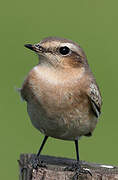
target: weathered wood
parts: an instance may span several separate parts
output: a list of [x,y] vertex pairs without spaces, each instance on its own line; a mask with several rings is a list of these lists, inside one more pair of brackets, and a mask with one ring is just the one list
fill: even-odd
[[[47,156],[41,156],[40,159],[46,164],[47,168],[40,168],[40,166],[37,170],[32,168],[31,164],[31,160],[37,155],[31,154],[21,154],[20,157],[19,163],[20,171],[19,180],[72,180],[75,173],[70,171],[64,171],[65,167],[70,166],[74,163],[76,162],[76,161],[72,159],[62,158]],[[118,167],[114,166],[100,165],[101,164],[90,163],[83,161],[81,161],[81,166],[90,170],[92,174],[92,178],[89,174],[83,174],[78,177],[79,180],[118,180]]]

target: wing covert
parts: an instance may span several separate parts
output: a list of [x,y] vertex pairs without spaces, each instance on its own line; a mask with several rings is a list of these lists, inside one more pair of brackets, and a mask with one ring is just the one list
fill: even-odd
[[99,118],[99,116],[101,112],[102,99],[100,93],[98,86],[97,87],[96,83],[91,83],[89,89],[88,96],[89,96],[92,107],[93,110],[97,118],[98,116]]

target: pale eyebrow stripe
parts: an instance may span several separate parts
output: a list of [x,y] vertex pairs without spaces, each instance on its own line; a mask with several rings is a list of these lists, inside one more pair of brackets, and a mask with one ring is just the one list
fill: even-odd
[[61,43],[60,46],[65,46],[69,47],[72,51],[78,52],[78,47],[75,45],[71,43]]

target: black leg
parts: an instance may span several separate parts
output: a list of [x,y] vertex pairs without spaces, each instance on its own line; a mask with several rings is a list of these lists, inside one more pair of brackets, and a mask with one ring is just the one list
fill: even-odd
[[73,166],[67,167],[64,169],[67,170],[74,171],[75,173],[73,177],[72,176],[72,180],[77,180],[79,175],[84,174],[90,174],[92,177],[91,171],[87,170],[89,169],[83,168],[82,168],[80,163],[79,154],[78,140],[75,140],[75,144],[76,152],[77,162],[72,165]]
[[79,157],[79,153],[78,140],[75,140],[76,156],[77,158],[77,164],[75,164],[75,168],[76,172],[73,178],[74,180],[77,179],[78,179],[78,175],[81,174],[90,174],[92,177],[91,171],[87,170],[83,168],[81,168],[80,162],[78,161],[80,161]]
[[31,159],[31,164],[33,168],[33,169],[37,169],[38,165],[40,167],[45,167],[46,169],[46,166],[44,162],[40,160],[40,154],[48,138],[48,136],[45,136],[39,150],[36,156],[34,157],[36,158]]
[[79,163],[79,151],[78,144],[78,140],[75,140],[75,144],[76,152],[77,160]]
[[45,136],[42,143],[40,148],[37,154],[38,158],[39,157],[42,150],[48,138],[48,136]]

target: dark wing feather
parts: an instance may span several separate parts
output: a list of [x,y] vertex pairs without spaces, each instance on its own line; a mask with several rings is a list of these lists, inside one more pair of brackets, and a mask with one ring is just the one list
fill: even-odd
[[95,113],[96,117],[100,117],[99,116],[101,112],[102,99],[100,93],[98,86],[97,87],[96,83],[91,83],[90,86],[89,90],[88,95],[89,96],[93,111]]

